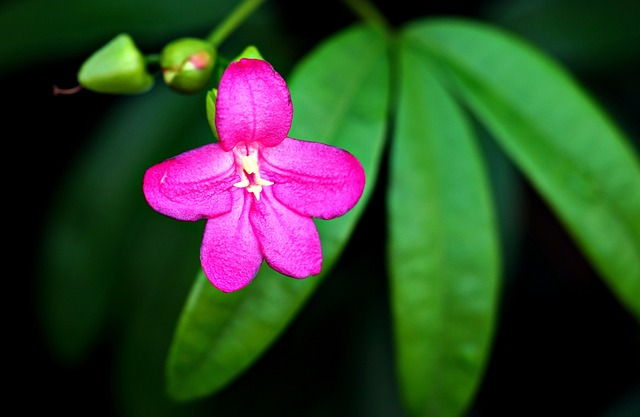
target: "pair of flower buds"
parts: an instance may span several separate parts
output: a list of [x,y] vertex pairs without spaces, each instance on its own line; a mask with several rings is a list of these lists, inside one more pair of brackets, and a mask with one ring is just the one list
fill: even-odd
[[[98,93],[117,94],[139,94],[150,90],[154,84],[153,74],[149,71],[149,67],[157,57],[151,57],[143,55],[129,35],[124,33],[117,36],[97,51],[84,62],[78,73],[79,84],[84,88]],[[210,43],[202,39],[194,38],[180,38],[169,43],[161,51],[158,63],[162,72],[164,82],[175,91],[182,93],[194,93],[202,90],[208,83],[214,68],[216,60],[216,51]]]

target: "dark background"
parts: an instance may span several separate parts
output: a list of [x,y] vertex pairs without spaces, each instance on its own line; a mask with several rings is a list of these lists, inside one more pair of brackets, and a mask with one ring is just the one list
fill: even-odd
[[[505,266],[503,294],[493,351],[485,377],[469,414],[473,416],[632,416],[640,410],[640,337],[638,325],[606,288],[544,202],[526,182],[519,177],[519,234],[510,250],[514,255]],[[18,371],[9,373],[10,399],[19,410],[40,410],[71,415],[125,415],[121,405],[114,403],[113,366],[118,346],[110,332],[90,355],[80,363],[69,364],[57,360],[43,336],[35,297],[38,250],[46,213],[70,165],[88,141],[93,128],[118,98],[84,91],[74,96],[53,96],[52,85],[75,86],[75,73],[87,55],[80,54],[29,65],[1,76],[5,100],[3,110],[5,154],[5,223],[9,231],[6,281],[6,345],[12,347],[7,366]],[[375,194],[334,275],[330,275],[282,337],[248,372],[213,399],[176,407],[175,415],[197,414],[212,407],[238,415],[321,416],[392,416],[401,415],[394,387],[385,252],[384,170]],[[640,47],[637,28],[616,24],[620,18],[615,6],[634,2],[578,1],[559,1],[572,11],[564,22],[565,34],[543,18],[513,19],[494,1],[432,1],[427,5],[398,1],[374,1],[394,26],[420,16],[455,15],[491,21],[517,31],[562,62],[605,108],[637,147],[640,134]],[[296,40],[290,65],[325,38],[355,21],[354,15],[340,2],[304,2],[284,0],[271,2],[287,23],[283,30]],[[611,38],[616,28],[626,41],[590,47],[569,42],[585,30],[595,38]],[[585,3],[595,10],[590,15]]]

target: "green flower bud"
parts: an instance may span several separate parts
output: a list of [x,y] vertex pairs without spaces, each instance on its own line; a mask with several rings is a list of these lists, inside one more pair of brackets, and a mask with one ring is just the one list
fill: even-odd
[[147,71],[145,58],[136,46],[129,34],[120,34],[104,46],[98,50],[85,61],[78,72],[78,82],[85,88],[99,93],[122,94],[139,94],[147,91],[153,86],[154,82],[152,75]]
[[161,52],[160,63],[165,83],[171,87],[175,91],[183,93],[194,93],[199,91],[205,87],[209,81],[214,68],[216,56],[216,52],[212,45],[204,40],[195,38],[181,38],[166,45]]
[[209,124],[213,134],[216,139],[220,139],[218,137],[217,130],[215,124],[215,107],[217,96],[217,90],[215,88],[207,92],[206,101],[206,114],[207,120]]

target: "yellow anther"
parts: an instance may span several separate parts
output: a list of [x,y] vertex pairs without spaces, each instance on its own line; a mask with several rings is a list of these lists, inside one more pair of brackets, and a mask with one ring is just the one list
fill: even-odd
[[258,172],[258,165],[257,152],[256,154],[255,152],[248,155],[243,155],[241,158],[242,166],[244,171],[248,174],[253,174],[257,172]]
[[[234,184],[235,187],[244,188],[255,196],[256,200],[260,201],[260,196],[263,186],[269,186],[275,184],[272,182],[261,178],[259,171],[258,160],[258,150],[257,146],[248,146],[247,148],[241,147],[234,148],[235,160],[238,171],[241,181]],[[244,148],[248,153],[247,155],[243,153]]]

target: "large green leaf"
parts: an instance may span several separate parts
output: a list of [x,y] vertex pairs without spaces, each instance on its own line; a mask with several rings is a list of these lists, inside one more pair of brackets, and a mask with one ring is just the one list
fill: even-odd
[[412,38],[401,38],[399,60],[399,93],[396,126],[391,147],[388,203],[389,229],[389,261],[398,371],[401,395],[410,416],[458,417],[469,405],[483,375],[493,334],[497,300],[499,267],[498,234],[487,176],[476,139],[462,111],[430,71],[432,64]]
[[438,60],[441,72],[498,140],[505,151],[550,205],[619,300],[636,318],[640,319],[640,164],[627,138],[568,73],[538,50],[506,32],[484,24],[461,20],[417,21],[406,33],[426,52]]
[[385,39],[379,33],[356,26],[328,40],[301,63],[289,79],[295,111],[291,136],[301,139],[320,141],[344,148],[353,153],[363,164],[367,177],[367,184],[362,198],[353,210],[341,218],[317,222],[322,242],[324,259],[322,275],[303,280],[295,280],[281,275],[264,266],[259,274],[249,286],[235,293],[223,293],[212,287],[202,273],[198,276],[177,327],[167,364],[168,390],[174,398],[184,400],[211,394],[228,384],[256,360],[280,334],[337,260],[366,205],[375,184],[384,142],[389,91],[388,68]]

